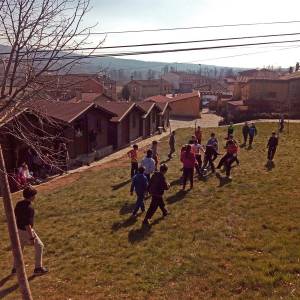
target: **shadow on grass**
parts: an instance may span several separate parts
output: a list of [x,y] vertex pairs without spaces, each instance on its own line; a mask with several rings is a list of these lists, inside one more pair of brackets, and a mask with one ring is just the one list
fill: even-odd
[[112,190],[117,190],[125,186],[132,181],[130,180],[132,179],[129,179],[125,181],[111,186],[112,188]]
[[9,275],[0,280],[0,287],[1,287],[12,278],[15,276],[11,274],[9,274]]
[[125,215],[127,214],[132,213],[135,207],[135,203],[130,203],[126,202],[120,209],[119,214],[121,215]]
[[180,178],[175,180],[174,180],[171,182],[170,183],[171,188],[173,186],[180,185],[181,184],[181,180],[183,179]]
[[[12,286],[2,290],[0,290],[0,299],[4,298],[5,297],[15,291],[19,288],[19,284],[17,283],[13,285]],[[4,285],[8,280],[14,276],[15,275],[10,275],[1,280],[2,285]],[[31,281],[37,277],[34,275],[30,275],[32,276],[28,277],[28,281]],[[8,278],[7,280],[5,279]],[[3,281],[6,280],[5,282]]]
[[166,201],[169,204],[173,204],[182,200],[183,200],[188,192],[188,190],[182,191],[184,190],[181,190],[179,191],[175,194],[167,198]]
[[275,168],[275,163],[272,161],[268,160],[265,166],[268,172],[269,170],[269,172],[272,171],[273,168]]
[[222,187],[232,182],[232,179],[230,179],[226,177],[222,176],[218,173],[216,173],[216,177],[219,179],[219,187]]
[[113,224],[111,229],[115,232],[116,231],[120,230],[122,228],[126,228],[133,225],[137,222],[137,217],[130,216],[129,218],[122,222],[116,222]]
[[128,236],[128,241],[132,244],[145,240],[151,236],[152,234],[151,228],[156,225],[160,223],[164,218],[163,216],[157,219],[150,225],[142,225],[141,228],[134,230],[129,231]]

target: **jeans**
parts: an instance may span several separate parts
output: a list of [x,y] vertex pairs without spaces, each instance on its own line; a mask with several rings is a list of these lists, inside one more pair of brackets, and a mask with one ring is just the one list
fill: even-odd
[[144,200],[144,193],[140,194],[137,193],[137,198],[135,208],[133,212],[133,215],[135,215],[141,207],[142,212],[145,211]]
[[173,153],[175,153],[175,145],[171,144],[169,144],[170,148],[170,153],[169,151],[168,157],[171,158]]
[[215,167],[213,162],[215,158],[211,156],[205,156],[204,159],[203,167],[202,170],[207,167],[207,165],[208,163],[211,168],[211,170],[214,174],[215,170]]
[[[18,229],[18,231],[21,247],[22,251],[23,251],[25,246],[34,246],[35,250],[35,268],[43,267],[42,266],[42,260],[43,250],[44,246],[42,242],[33,229],[32,232],[34,237],[35,235],[34,245],[31,244],[30,236],[26,230],[22,230]],[[14,263],[14,268],[16,267]]]
[[231,172],[232,164],[236,159],[236,157],[231,156],[233,157],[227,159],[224,164],[226,169],[226,176],[229,177]]
[[159,206],[159,208],[160,208],[163,213],[163,215],[167,215],[167,211],[165,208],[165,204],[163,200],[163,197],[161,196],[156,195],[152,195],[152,198],[149,209],[148,210],[145,217],[145,220],[151,219],[154,214]]
[[231,160],[232,158],[232,164],[235,160],[237,163],[238,164],[239,164],[239,160],[238,160],[237,156],[235,156],[229,153],[226,153],[221,159],[217,167],[217,169],[221,168],[223,164],[225,164],[228,159],[230,159]]
[[273,160],[274,156],[276,152],[276,147],[269,147],[268,150],[268,160]]
[[185,188],[187,180],[188,178],[190,182],[190,186],[193,187],[193,180],[194,172],[194,168],[183,168],[183,188]]
[[131,178],[135,175],[137,174],[138,168],[138,162],[131,162]]
[[195,168],[198,174],[200,175],[201,173],[202,162],[201,155],[199,154],[197,154],[195,155],[197,163],[195,166]]
[[246,134],[247,133],[243,134],[244,144],[248,143],[247,142],[248,137],[248,133]]
[[249,135],[249,143],[250,147],[252,144],[254,139],[254,135]]

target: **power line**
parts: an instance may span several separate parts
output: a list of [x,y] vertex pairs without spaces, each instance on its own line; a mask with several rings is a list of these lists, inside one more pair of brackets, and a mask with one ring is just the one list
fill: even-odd
[[[253,36],[231,37],[223,38],[205,39],[201,40],[179,41],[168,42],[154,43],[136,44],[126,45],[122,45],[98,47],[83,47],[78,49],[76,48],[68,48],[61,50],[64,51],[72,51],[95,50],[112,49],[125,48],[142,47],[157,46],[175,45],[180,44],[198,43],[209,42],[216,42],[234,40],[252,39],[257,38],[282,37],[280,36],[291,36],[300,35],[300,31],[296,33],[282,33],[278,34],[258,35]],[[46,50],[46,49],[39,50],[37,49],[38,50],[33,50],[30,52],[28,52],[28,54],[32,52],[35,53],[46,53],[54,51],[53,49]],[[0,52],[0,55],[8,55],[11,53],[9,52]],[[27,52],[19,52],[19,54],[27,54]]]
[[94,32],[89,33],[92,35],[97,35],[118,34],[132,33],[151,32],[164,31],[185,30],[198,29],[215,28],[230,27],[249,26],[268,25],[281,24],[285,24],[300,23],[300,20],[294,20],[290,21],[284,21],[266,22],[246,23],[232,24],[212,25],[197,26],[183,27],[162,28],[150,29],[133,30],[115,31]]
[[[232,48],[245,47],[260,45],[277,44],[289,43],[300,42],[300,39],[296,40],[275,41],[265,42],[252,43],[242,44],[224,45],[216,46],[198,47],[188,48],[176,49],[154,50],[144,51],[122,52],[114,53],[96,54],[87,56],[83,55],[67,55],[63,57],[56,57],[51,60],[61,60],[94,58],[109,57],[119,57],[123,56],[144,55],[150,54],[169,53],[179,52],[198,51],[220,49]],[[48,61],[48,58],[35,58],[34,61]]]
[[154,69],[161,68],[167,65],[178,64],[191,64],[199,62],[204,62],[208,61],[221,59],[232,58],[249,55],[255,55],[259,54],[272,52],[277,51],[281,51],[286,50],[295,49],[300,47],[300,45],[295,46],[294,44],[294,46],[281,48],[280,49],[276,49],[264,51],[251,52],[239,54],[234,55],[217,57],[198,60],[189,61],[183,62],[167,62],[159,64],[160,65],[153,66],[149,64],[148,66],[139,67],[133,68],[135,67],[127,68],[118,68],[123,70],[125,71],[136,70],[150,69],[148,68]]

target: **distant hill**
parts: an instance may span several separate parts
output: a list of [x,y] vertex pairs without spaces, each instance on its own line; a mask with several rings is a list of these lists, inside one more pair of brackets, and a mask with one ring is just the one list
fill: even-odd
[[[240,71],[246,70],[242,68],[238,68],[222,67],[213,65],[181,63],[169,63],[128,59],[109,57],[100,58],[94,57],[96,58],[83,59],[80,64],[76,65],[71,71],[75,73],[95,73],[102,72],[106,73],[116,80],[129,80],[132,76],[137,79],[159,78],[162,74],[172,70],[181,71],[188,71],[198,73],[200,73],[205,76],[215,77],[226,74],[233,75]],[[0,52],[9,52],[11,47],[0,44]]]

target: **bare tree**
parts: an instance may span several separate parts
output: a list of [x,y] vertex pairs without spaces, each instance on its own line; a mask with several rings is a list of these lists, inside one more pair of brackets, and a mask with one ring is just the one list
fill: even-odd
[[[36,151],[43,158],[43,151],[47,144],[46,140],[50,141],[54,138],[43,127],[43,122],[47,117],[41,110],[33,109],[35,100],[41,97],[45,84],[44,75],[67,73],[84,58],[90,56],[101,43],[91,48],[88,53],[82,52],[82,48],[87,44],[91,27],[84,27],[83,20],[89,9],[89,0],[0,0],[0,127],[6,126],[7,132],[19,141],[25,143]],[[4,145],[0,145],[0,169],[1,191],[3,198],[12,250],[16,263],[18,280],[23,299],[32,299],[25,271],[12,205],[6,170],[2,153],[2,149]],[[24,117],[19,117],[26,109],[43,121],[31,123],[31,117],[24,121]],[[55,158],[48,155],[50,161]],[[32,127],[39,127],[33,132]],[[47,124],[53,121],[47,119]],[[84,54],[84,56],[77,55]]]

